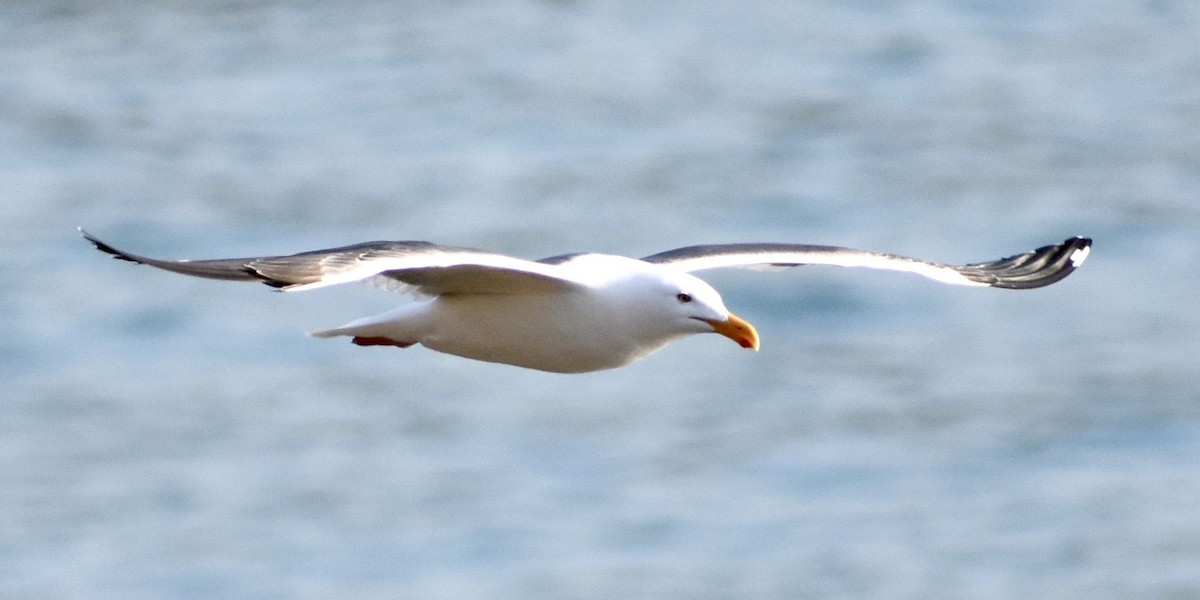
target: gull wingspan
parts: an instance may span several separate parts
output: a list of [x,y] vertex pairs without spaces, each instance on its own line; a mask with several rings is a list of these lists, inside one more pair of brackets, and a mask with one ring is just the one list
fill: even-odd
[[869,268],[909,272],[948,284],[998,287],[1012,289],[1025,289],[1046,286],[1064,278],[1083,263],[1090,251],[1092,239],[1074,236],[1059,244],[1044,246],[1031,251],[998,260],[960,265],[950,265],[895,255],[833,246],[766,243],[706,245],[678,248],[642,258],[647,262],[666,265],[687,272],[725,267],[746,268],[783,268],[814,264]]
[[211,260],[164,260],[145,257],[118,249],[80,229],[83,236],[100,250],[121,259],[191,276],[234,281],[256,281],[286,291],[297,291],[351,282],[368,281],[388,288],[430,295],[461,293],[513,293],[573,289],[581,286],[558,266],[473,249],[440,245],[419,241],[377,241],[289,255]]

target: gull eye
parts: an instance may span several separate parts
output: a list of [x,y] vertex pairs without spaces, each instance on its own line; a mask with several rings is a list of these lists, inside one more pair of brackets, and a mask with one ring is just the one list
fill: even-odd
[[676,295],[676,299],[681,303],[690,303],[693,299],[691,295],[686,293],[682,292]]

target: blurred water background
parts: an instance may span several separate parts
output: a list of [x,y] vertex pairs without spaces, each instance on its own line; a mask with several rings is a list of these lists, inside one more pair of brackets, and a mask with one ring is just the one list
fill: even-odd
[[[674,2],[523,1],[463,2],[49,2],[0,5],[0,569],[0,598],[1200,598],[1200,4],[1183,0]],[[1087,267],[1056,286],[1032,292],[952,288],[900,274],[813,268],[780,273],[714,272],[705,275],[763,335],[763,351],[749,354],[717,336],[693,337],[627,369],[580,376],[551,375],[413,350],[363,349],[302,334],[389,308],[403,299],[363,286],[281,295],[260,286],[194,280],[108,260],[78,238],[77,224],[131,250],[180,259],[291,252],[374,239],[425,239],[537,257],[587,249],[640,256],[684,244],[741,241],[791,241],[848,245],[960,263],[1001,257],[1081,233],[1097,240]]]

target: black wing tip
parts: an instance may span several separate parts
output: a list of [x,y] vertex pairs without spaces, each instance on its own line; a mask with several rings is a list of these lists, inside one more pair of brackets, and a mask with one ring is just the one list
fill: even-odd
[[158,268],[187,275],[213,279],[258,281],[277,290],[282,290],[296,283],[275,279],[260,273],[240,259],[209,261],[172,261],[149,258],[121,250],[97,238],[82,227],[77,227],[80,234],[98,250],[110,255],[115,259]]
[[98,250],[111,255],[114,259],[127,261],[139,264],[145,263],[137,257],[114,247],[107,243],[99,239],[80,226],[76,228],[84,238]]
[[962,273],[970,279],[994,287],[1005,289],[1032,289],[1047,286],[1062,280],[1082,265],[1090,254],[1093,239],[1082,236],[1067,238],[1063,243],[1044,246],[1028,252],[995,261],[967,266]]

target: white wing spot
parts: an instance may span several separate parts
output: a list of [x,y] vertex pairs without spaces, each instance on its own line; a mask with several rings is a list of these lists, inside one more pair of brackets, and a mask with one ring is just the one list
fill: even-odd
[[1089,246],[1075,250],[1070,257],[1073,266],[1077,267],[1082,264],[1090,253],[1091,247]]

